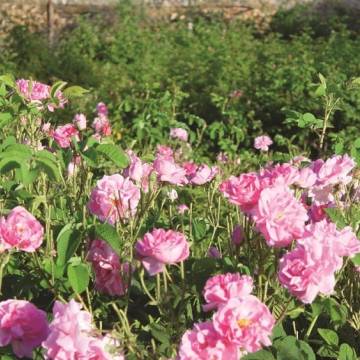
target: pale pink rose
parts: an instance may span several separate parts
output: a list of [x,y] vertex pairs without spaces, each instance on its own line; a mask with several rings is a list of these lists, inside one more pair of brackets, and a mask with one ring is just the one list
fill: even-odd
[[317,181],[317,177],[314,171],[309,167],[304,167],[306,168],[302,168],[299,172],[299,176],[296,181],[295,184],[299,186],[304,189],[312,187],[316,182]]
[[164,158],[169,160],[173,160],[174,156],[174,152],[173,151],[170,147],[163,145],[157,145],[157,149],[156,158]]
[[150,232],[146,233],[142,239],[137,241],[136,246],[136,251],[144,267],[150,275],[154,275],[163,271],[165,264],[174,264],[183,261],[189,257],[189,244],[182,233],[171,230],[158,229],[154,229]]
[[105,136],[110,136],[111,134],[111,127],[110,122],[106,115],[100,114],[99,115],[99,116],[95,118],[92,124],[92,126],[94,129],[97,135],[101,137]]
[[242,299],[236,298],[232,298],[215,313],[213,317],[213,324],[216,331],[220,336],[229,342],[237,345],[242,349],[248,352],[255,352],[259,350],[264,346],[270,346],[271,342],[270,337],[275,324],[275,320],[266,305],[262,303],[259,299],[252,295],[249,295]]
[[122,296],[126,293],[127,284],[124,280],[124,269],[120,262],[120,258],[105,241],[97,239],[97,240],[92,241],[87,258],[92,264],[93,269],[95,273],[95,285],[97,290],[113,296],[115,295]]
[[108,114],[108,109],[105,103],[101,102],[99,102],[96,107],[96,110],[99,115],[103,115],[107,116]]
[[305,223],[308,219],[307,212],[304,206],[298,201],[296,199],[291,191],[287,187],[280,185],[271,188],[267,188],[262,191],[257,205],[253,211],[253,219],[255,220],[257,229],[261,231],[268,245],[278,247],[289,245],[293,240],[298,238],[304,233]]
[[316,185],[324,185],[337,184],[341,183],[346,184],[350,182],[353,177],[349,174],[355,166],[355,161],[346,154],[342,156],[340,155],[335,155],[324,162],[320,160],[313,164],[314,170],[317,174],[317,181]]
[[91,213],[97,216],[101,220],[99,221],[107,222],[113,225],[121,219],[128,219],[134,216],[140,199],[140,190],[129,178],[125,178],[119,174],[115,174],[110,176],[105,176],[97,182],[96,187],[92,190],[88,206]]
[[236,225],[233,230],[231,237],[232,241],[233,244],[238,246],[239,245],[243,242],[244,238],[244,231],[242,226],[240,225]]
[[255,173],[245,173],[247,174],[242,174],[238,177],[231,176],[229,179],[221,183],[219,189],[228,200],[232,203],[240,206],[241,210],[245,212],[249,211],[256,205],[260,195],[261,189],[262,189],[258,175]]
[[171,184],[178,185],[183,185],[188,183],[186,176],[186,172],[181,166],[177,165],[173,159],[166,159],[162,157],[157,157],[153,164],[154,169],[158,176],[158,180],[162,182],[167,182]]
[[72,299],[67,305],[56,300],[53,310],[53,320],[50,325],[50,333],[48,337],[42,344],[45,351],[46,359],[53,360],[112,360],[111,355],[105,349],[106,345],[102,337],[98,337],[92,336],[96,329],[92,325],[92,321],[91,314],[81,309],[81,305]]
[[86,129],[87,125],[87,120],[85,115],[81,113],[75,115],[73,121],[74,125],[81,131]]
[[177,206],[177,211],[180,213],[178,214],[183,214],[187,211],[189,210],[188,206],[184,204],[181,204]]
[[297,247],[293,250],[285,255],[280,261],[279,276],[280,283],[293,295],[305,303],[311,303],[319,293],[329,295],[334,292],[335,280],[335,272],[341,269],[344,256],[353,256],[360,251],[360,242],[352,231],[350,227],[346,227],[340,231],[337,230],[335,224],[323,220],[319,222],[307,225],[303,236],[297,242]]
[[268,187],[276,185],[281,184],[289,186],[293,184],[298,180],[299,176],[299,169],[287,163],[282,164],[277,164],[272,167],[270,166],[266,168],[261,170],[259,174],[262,188]]
[[175,138],[176,140],[176,138],[182,141],[187,142],[188,138],[188,133],[185,129],[179,128],[172,128],[170,131],[170,137]]
[[147,163],[142,162],[140,158],[138,158],[130,149],[127,153],[129,157],[130,161],[130,165],[123,171],[123,175],[130,178],[132,180],[146,193],[149,191],[149,183],[151,174],[153,171],[153,166]]
[[313,200],[314,204],[319,205],[325,205],[329,203],[334,202],[335,198],[333,194],[334,189],[332,184],[327,185],[315,186],[314,186],[309,189],[308,193],[309,197]]
[[15,248],[27,252],[33,252],[41,246],[43,240],[44,232],[43,226],[41,224],[35,217],[24,208],[18,205],[17,207],[13,208],[6,219],[1,218],[0,223],[0,244],[3,249]]
[[177,360],[239,360],[241,353],[239,348],[235,345],[222,339],[215,330],[211,321],[195,324],[193,330],[187,330],[182,337]]
[[77,172],[81,163],[81,157],[77,155],[78,156],[74,156],[71,162],[68,164],[67,169],[67,173],[68,177],[70,177],[74,176]]
[[250,295],[253,289],[253,282],[252,278],[246,275],[241,276],[239,273],[225,273],[227,274],[216,275],[208,279],[206,283],[203,291],[203,295],[207,304],[203,306],[203,310],[206,311],[217,309],[222,305],[225,305],[230,299],[235,298],[242,299]]
[[197,169],[195,174],[189,178],[190,183],[194,185],[202,185],[206,183],[211,181],[218,173],[218,167],[216,166],[211,167],[211,169],[208,165],[204,164],[201,164]]
[[[36,81],[27,80],[23,79],[16,80],[18,90],[24,98],[33,103],[39,103],[41,109],[42,107],[41,105],[44,100],[50,99],[50,92],[51,88],[47,85]],[[54,111],[54,109],[58,107],[63,108],[67,101],[64,97],[61,91],[58,90],[55,95],[56,101],[57,99],[57,104],[48,104],[49,111]]]
[[220,252],[216,247],[212,246],[211,246],[208,251],[208,257],[216,259],[218,259],[222,258],[222,256]]
[[171,202],[174,202],[177,198],[178,200],[178,194],[176,190],[174,189],[172,189],[167,192],[167,196]]
[[0,302],[0,346],[3,347],[11,344],[13,351],[18,358],[29,357],[27,358],[32,358],[32,351],[42,343],[46,338],[48,336],[49,330],[46,313],[27,301],[21,300],[8,300]]
[[62,148],[66,148],[70,147],[71,143],[71,139],[74,138],[78,141],[79,139],[79,133],[78,131],[73,124],[65,124],[67,125],[57,127],[54,132],[53,137],[57,144]]
[[269,150],[269,146],[273,144],[271,138],[265,135],[257,137],[256,137],[254,141],[254,148],[263,151],[267,151]]

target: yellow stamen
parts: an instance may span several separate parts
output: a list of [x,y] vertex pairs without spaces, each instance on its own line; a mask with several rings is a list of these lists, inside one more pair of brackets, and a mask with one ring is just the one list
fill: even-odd
[[238,326],[242,329],[247,327],[251,324],[251,320],[247,319],[241,319],[237,320],[237,322]]

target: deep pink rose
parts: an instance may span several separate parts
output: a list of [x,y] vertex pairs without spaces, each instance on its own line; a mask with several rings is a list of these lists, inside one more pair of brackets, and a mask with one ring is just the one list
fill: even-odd
[[11,210],[5,221],[5,218],[1,218],[0,223],[0,242],[3,249],[15,248],[21,250],[28,252],[33,252],[42,245],[44,230],[40,222],[30,213],[25,208],[18,206]]
[[107,116],[108,114],[108,109],[105,103],[101,102],[99,102],[96,107],[96,110],[99,115],[103,115]]
[[193,176],[190,176],[189,180],[191,184],[196,185],[202,185],[206,183],[211,181],[218,173],[218,167],[216,166],[211,167],[211,168],[207,165],[205,164],[201,164],[197,169]]
[[244,231],[242,226],[240,225],[236,225],[234,228],[231,236],[232,242],[235,245],[240,245],[244,239]]
[[256,173],[245,173],[247,174],[242,174],[238,177],[231,176],[229,179],[221,183],[219,189],[223,194],[230,202],[239,206],[245,212],[249,211],[256,205],[260,195],[261,190],[261,186],[259,178]]
[[95,118],[92,124],[92,126],[94,129],[96,133],[100,138],[103,137],[110,136],[111,134],[111,125],[109,120],[106,115],[100,114],[99,115],[99,116]]
[[172,230],[154,229],[150,232],[146,233],[142,239],[137,241],[136,246],[136,251],[141,260],[143,265],[151,276],[163,271],[165,264],[174,264],[183,261],[189,257],[189,245],[185,237],[182,233]]
[[54,139],[61,148],[66,148],[70,147],[71,143],[71,139],[74,137],[78,142],[79,138],[79,133],[75,126],[72,124],[65,124],[67,125],[57,127],[53,133],[53,137]]
[[0,346],[2,347],[11,344],[13,351],[17,357],[21,358],[24,357],[32,358],[32,353],[33,349],[39,346],[45,340],[48,335],[49,329],[47,321],[46,313],[27,301],[21,300],[7,300],[0,303]]
[[90,249],[87,258],[92,264],[95,275],[95,285],[98,291],[106,293],[113,296],[115,295],[122,296],[126,293],[127,284],[124,280],[124,267],[121,265],[119,257],[105,241],[99,239],[92,241]]
[[97,182],[96,187],[92,190],[88,206],[91,213],[97,216],[101,221],[109,223],[113,225],[121,219],[127,219],[134,216],[140,199],[140,190],[129,178],[125,178],[119,174],[115,174],[110,176],[105,176]]

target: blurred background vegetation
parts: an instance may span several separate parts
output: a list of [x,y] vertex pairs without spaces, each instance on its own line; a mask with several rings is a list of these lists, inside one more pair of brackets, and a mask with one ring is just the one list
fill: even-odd
[[289,140],[295,145],[316,153],[315,138],[311,132],[285,123],[289,110],[312,113],[321,119],[324,111],[323,102],[313,93],[320,73],[325,76],[332,93],[343,98],[338,110],[333,113],[331,137],[350,144],[358,135],[360,127],[360,91],[347,88],[349,81],[360,75],[360,12],[354,8],[344,7],[341,2],[328,2],[315,6],[311,3],[277,11],[264,21],[258,19],[230,17],[224,12],[205,12],[197,7],[188,7],[179,14],[165,18],[149,17],[145,8],[123,0],[110,14],[103,11],[81,14],[60,32],[50,46],[46,29],[31,29],[23,25],[14,26],[0,38],[0,73],[13,72],[19,78],[30,78],[49,83],[59,79],[91,89],[91,94],[74,108],[70,107],[60,115],[72,117],[75,111],[82,111],[90,116],[97,101],[104,101],[109,106],[116,137],[126,142],[126,146],[136,146],[141,149],[166,141],[169,127],[181,126],[192,130],[193,145],[198,147],[205,156],[222,151],[232,154],[239,154],[251,147],[254,136],[265,133],[276,139],[277,149],[285,149]]

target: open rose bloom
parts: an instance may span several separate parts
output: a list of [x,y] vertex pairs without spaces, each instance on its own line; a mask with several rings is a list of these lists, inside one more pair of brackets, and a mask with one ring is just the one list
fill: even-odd
[[143,239],[137,241],[135,248],[138,255],[144,267],[150,275],[154,275],[163,271],[165,265],[178,263],[188,258],[189,254],[189,245],[185,237],[182,233],[171,230],[157,229],[153,229],[152,231],[144,235]]
[[7,300],[0,303],[0,346],[5,346],[11,344],[14,353],[20,358],[27,357],[32,358],[32,351],[42,343],[48,336],[49,330],[46,313],[38,308],[30,302],[23,300]]
[[97,183],[96,187],[92,190],[88,206],[91,213],[97,216],[102,221],[113,225],[120,220],[126,220],[135,215],[140,198],[140,190],[129,178],[125,178],[119,174],[115,174],[110,176],[105,176],[100,180]]
[[263,151],[267,151],[269,150],[269,146],[273,143],[270,137],[269,137],[265,135],[255,138],[254,144],[254,148]]
[[13,248],[27,252],[33,252],[41,246],[43,240],[44,232],[43,226],[41,224],[35,217],[24,208],[20,206],[17,206],[10,212],[6,219],[4,217],[0,219],[0,247],[1,251]]

